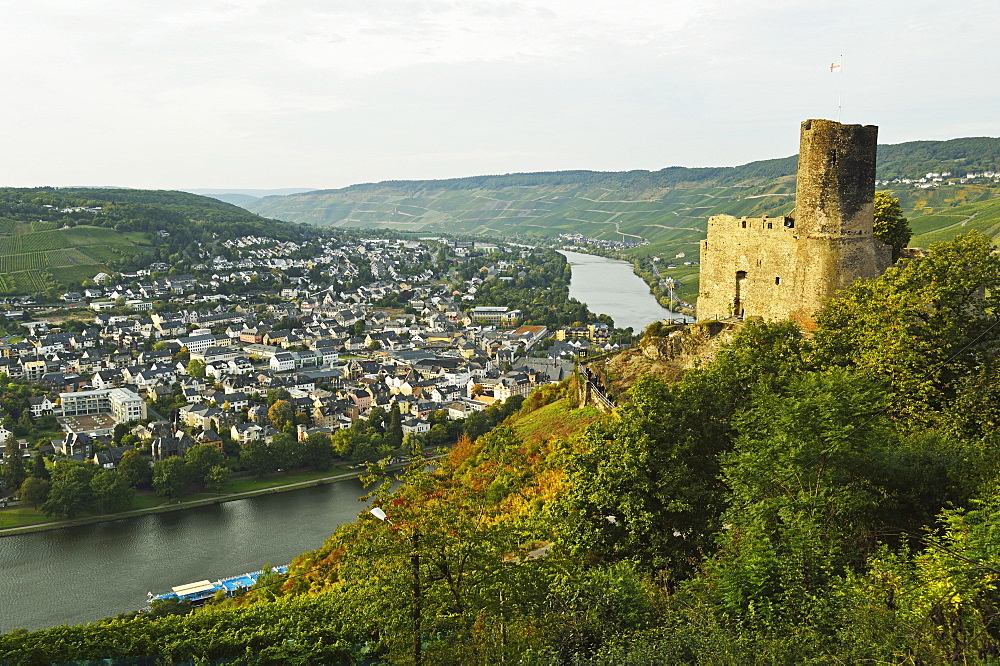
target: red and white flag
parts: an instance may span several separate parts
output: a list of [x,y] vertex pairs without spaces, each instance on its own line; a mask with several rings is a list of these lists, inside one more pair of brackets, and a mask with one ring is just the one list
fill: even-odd
[[838,71],[841,67],[841,63],[842,62],[839,61],[831,63],[830,68],[830,72],[832,73]]

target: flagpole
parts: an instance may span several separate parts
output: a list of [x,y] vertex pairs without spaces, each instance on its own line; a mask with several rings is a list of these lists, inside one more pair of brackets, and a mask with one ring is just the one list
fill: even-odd
[[840,75],[838,78],[838,116],[837,123],[841,123],[842,99],[843,75],[842,71],[843,67],[843,56],[841,53],[840,58],[838,72]]

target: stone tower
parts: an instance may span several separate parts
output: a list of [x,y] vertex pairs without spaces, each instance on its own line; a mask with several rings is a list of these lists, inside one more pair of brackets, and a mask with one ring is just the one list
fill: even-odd
[[891,263],[891,248],[873,238],[873,208],[877,133],[876,126],[846,125],[827,120],[806,120],[801,126],[795,210],[790,217],[737,218],[726,215],[714,216],[708,220],[708,237],[701,245],[700,291],[697,310],[699,320],[755,316],[776,320],[792,319],[808,329],[814,327],[813,317],[826,301],[858,278],[878,277]]

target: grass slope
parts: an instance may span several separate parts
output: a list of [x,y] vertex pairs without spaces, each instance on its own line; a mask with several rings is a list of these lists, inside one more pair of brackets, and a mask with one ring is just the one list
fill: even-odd
[[6,294],[39,292],[54,284],[77,282],[90,278],[100,271],[107,271],[109,261],[142,251],[142,245],[150,241],[145,233],[123,232],[101,227],[79,226],[68,228],[42,228],[32,231],[22,225],[8,225],[7,229],[0,230],[0,293]]

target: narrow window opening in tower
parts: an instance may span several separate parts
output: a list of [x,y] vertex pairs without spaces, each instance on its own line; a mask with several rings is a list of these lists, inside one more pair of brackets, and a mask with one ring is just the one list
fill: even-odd
[[742,222],[742,228],[747,228],[747,223],[744,219]]
[[776,276],[775,279],[775,285],[780,285],[781,281],[781,278]]
[[773,227],[773,223],[769,222],[767,224],[767,229],[772,229]]

